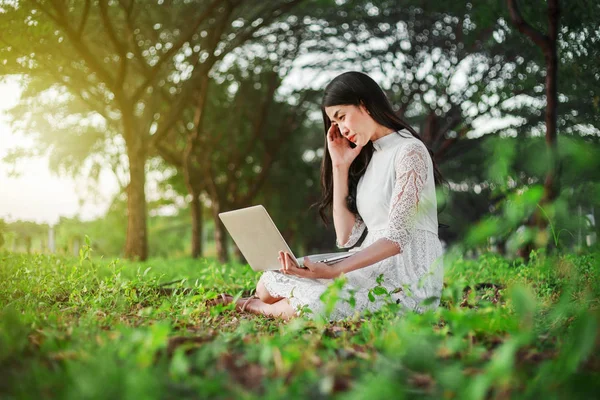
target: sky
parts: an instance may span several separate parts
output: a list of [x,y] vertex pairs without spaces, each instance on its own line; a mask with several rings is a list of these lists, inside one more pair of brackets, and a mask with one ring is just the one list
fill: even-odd
[[[4,112],[18,101],[21,89],[15,80],[0,84],[0,218],[10,222],[17,220],[24,220],[42,223],[56,224],[61,216],[70,217],[77,216],[86,220],[95,218],[105,213],[118,186],[115,178],[111,178],[110,174],[103,174],[98,187],[99,196],[91,199],[88,193],[81,193],[81,182],[69,177],[56,175],[49,171],[47,157],[31,159],[19,163],[15,166],[2,161],[7,152],[17,147],[26,146],[32,141],[28,138],[13,133],[7,123],[8,119]],[[19,176],[12,176],[11,173],[15,168]]]

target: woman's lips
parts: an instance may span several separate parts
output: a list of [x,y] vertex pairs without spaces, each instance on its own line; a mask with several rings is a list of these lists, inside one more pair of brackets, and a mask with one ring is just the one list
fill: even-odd
[[348,136],[348,140],[354,143],[355,143],[355,137],[354,135],[349,137]]

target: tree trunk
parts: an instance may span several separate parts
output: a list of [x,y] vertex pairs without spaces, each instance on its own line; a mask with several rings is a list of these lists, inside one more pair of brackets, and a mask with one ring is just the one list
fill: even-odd
[[219,217],[220,208],[214,203],[212,208],[213,212],[213,217],[215,228],[215,242],[217,255],[219,262],[224,263],[229,262],[229,257],[227,249],[227,234],[226,229]]
[[129,163],[130,181],[127,190],[127,199],[128,217],[127,234],[125,252],[127,258],[145,261],[148,255],[147,232],[147,223],[146,219],[147,215],[145,193],[145,168],[146,154],[142,137],[135,132],[131,123],[132,118],[124,112],[123,119],[127,148],[127,152]]
[[197,163],[194,162],[194,155],[196,147],[203,125],[204,109],[206,102],[208,83],[208,71],[200,78],[200,86],[198,96],[198,103],[196,107],[194,118],[194,129],[188,133],[185,148],[183,154],[183,172],[186,185],[188,192],[192,197],[191,205],[192,219],[192,258],[198,258],[201,254],[201,232],[202,207],[200,201],[201,185],[197,180],[199,175]]
[[[559,165],[557,143],[557,71],[558,67],[556,45],[556,40],[550,40],[551,48],[544,52],[546,63],[546,95],[547,103],[545,113],[546,134],[545,138],[548,157],[548,167],[544,183],[544,190],[542,198],[539,205],[543,208],[557,198],[559,193],[558,180]],[[548,224],[548,220],[539,209],[536,209],[533,220],[533,224],[541,231],[547,229]],[[548,240],[548,247],[552,244],[552,240]],[[552,30],[552,20],[550,20]]]
[[544,53],[547,68],[546,81],[546,96],[547,100],[545,120],[546,126],[546,142],[549,155],[549,165],[544,187],[544,202],[550,202],[556,198],[559,194],[557,185],[558,177],[557,123],[557,108],[558,104],[557,91],[557,72],[558,68],[557,51],[557,39],[559,19],[558,1],[550,1],[548,6],[549,24],[549,44]]
[[[557,107],[558,103],[557,90],[557,72],[558,68],[557,41],[559,26],[560,11],[558,0],[549,0],[547,13],[548,19],[548,34],[544,35],[535,29],[522,18],[516,0],[507,0],[509,11],[513,22],[519,31],[527,36],[540,47],[543,52],[546,64],[546,110],[545,114],[546,140],[549,162],[548,169],[544,183],[544,193],[540,203],[542,207],[557,198],[559,192],[558,185],[559,163],[557,145]],[[548,222],[538,208],[528,222],[528,226],[536,226],[538,230],[546,229]],[[518,253],[528,260],[533,244],[528,241]]]
[[435,133],[438,128],[438,123],[437,118],[433,110],[429,112],[429,113],[425,119],[422,124],[422,130],[420,134],[421,137],[424,142],[429,148],[433,148],[433,139],[436,135]]
[[199,195],[196,193],[192,193],[192,200],[190,205],[191,209],[192,223],[192,247],[191,254],[193,258],[197,258],[201,257],[203,252],[202,245],[202,229],[203,225],[202,212],[202,205],[200,201]]

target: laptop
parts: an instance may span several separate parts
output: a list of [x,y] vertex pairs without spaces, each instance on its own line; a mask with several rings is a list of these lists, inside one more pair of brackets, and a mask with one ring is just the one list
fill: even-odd
[[[278,259],[279,251],[288,251],[297,261],[299,266],[303,267],[303,257],[296,258],[266,210],[262,205],[258,205],[227,212],[219,213],[220,218],[231,236],[253,270],[258,271],[279,270],[281,266]],[[328,253],[307,256],[312,262],[321,262],[332,265],[356,253],[358,250]]]

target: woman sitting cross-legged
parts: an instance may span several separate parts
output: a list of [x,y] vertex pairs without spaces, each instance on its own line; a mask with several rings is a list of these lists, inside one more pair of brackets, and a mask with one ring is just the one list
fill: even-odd
[[[373,295],[373,288],[381,285],[402,308],[419,312],[439,305],[443,278],[442,249],[438,236],[437,207],[435,185],[441,182],[441,177],[429,151],[415,131],[396,114],[381,88],[367,75],[357,72],[347,72],[336,77],[326,87],[322,103],[322,109],[325,128],[325,152],[321,169],[323,197],[319,205],[322,219],[327,223],[327,212],[332,210],[338,248],[353,248],[366,230],[366,236],[355,254],[333,265],[311,262],[308,258],[304,259],[305,268],[300,267],[289,253],[280,252],[281,270],[264,272],[257,285],[255,297],[238,300],[236,308],[253,313],[292,318],[308,307],[314,315],[324,312],[325,306],[320,297],[337,276],[344,274],[346,281],[335,307],[328,317],[335,321],[367,310],[376,311],[391,297]],[[222,295],[224,302],[232,301],[232,296]]]

